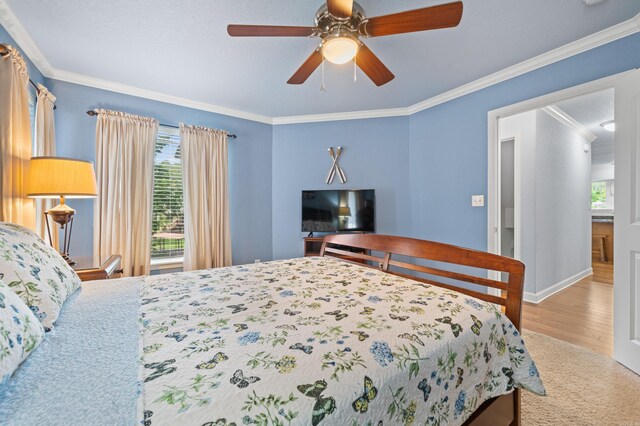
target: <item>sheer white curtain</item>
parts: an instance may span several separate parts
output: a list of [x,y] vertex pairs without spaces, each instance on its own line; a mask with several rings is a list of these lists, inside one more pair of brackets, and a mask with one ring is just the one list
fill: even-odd
[[0,221],[11,222],[35,229],[35,210],[33,200],[26,198],[26,172],[31,154],[31,132],[28,101],[28,89],[29,79],[25,63],[19,52],[10,46],[6,46],[6,51],[0,58]]
[[[35,156],[55,156],[55,135],[54,112],[55,97],[47,88],[38,83],[38,93],[36,106],[35,125]],[[37,234],[46,241],[49,241],[46,222],[45,223],[44,211],[57,205],[58,200],[48,199],[35,199],[36,213],[35,220]],[[56,225],[52,220],[49,220],[49,226],[51,231],[52,245],[57,251],[59,243],[59,236]]]
[[124,276],[147,275],[150,271],[154,151],[158,129],[158,120],[115,111],[97,110],[98,114],[96,130],[96,175],[99,195],[95,206],[94,221],[94,254],[104,256],[115,254],[121,254]]
[[197,126],[187,126],[181,123],[180,128],[180,139],[183,170],[185,237],[184,271],[226,266],[231,265],[231,243],[229,219],[228,180],[228,138],[226,132]]

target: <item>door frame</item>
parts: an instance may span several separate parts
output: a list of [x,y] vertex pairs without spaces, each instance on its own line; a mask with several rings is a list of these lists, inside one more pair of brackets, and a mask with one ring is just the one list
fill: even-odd
[[[499,135],[499,119],[508,117],[540,108],[568,99],[608,89],[613,89],[616,81],[628,74],[633,73],[634,69],[547,94],[493,110],[488,112],[488,160],[487,215],[487,252],[500,254],[500,241],[499,237],[500,215],[500,164],[499,149],[502,140],[507,140],[514,135],[503,136]],[[515,191],[514,196],[515,205],[520,205],[521,191]],[[500,280],[499,275],[490,270],[489,278]],[[519,172],[519,158],[514,166],[514,172],[517,176]],[[518,247],[515,253],[516,260],[520,258],[521,253]],[[614,263],[618,254],[614,250]],[[515,222],[519,225],[520,220],[517,216]],[[517,141],[517,135],[514,147],[514,154]],[[520,178],[516,177],[516,184]],[[519,237],[517,244],[521,243]],[[519,216],[519,211],[514,213]]]

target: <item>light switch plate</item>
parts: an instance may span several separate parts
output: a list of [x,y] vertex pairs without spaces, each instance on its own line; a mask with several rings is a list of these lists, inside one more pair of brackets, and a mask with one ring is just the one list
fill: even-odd
[[483,207],[484,205],[484,195],[472,195],[472,206],[475,207]]

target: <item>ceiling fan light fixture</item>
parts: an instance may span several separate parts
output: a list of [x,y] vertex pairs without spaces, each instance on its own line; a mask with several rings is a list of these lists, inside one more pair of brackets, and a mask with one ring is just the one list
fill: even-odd
[[354,38],[349,36],[342,35],[334,37],[327,38],[323,41],[322,48],[322,54],[325,59],[335,64],[343,64],[353,60],[357,53],[359,48],[359,42]]

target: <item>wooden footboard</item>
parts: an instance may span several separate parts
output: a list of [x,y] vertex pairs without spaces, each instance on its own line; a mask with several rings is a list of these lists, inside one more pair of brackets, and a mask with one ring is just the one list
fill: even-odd
[[501,425],[520,426],[521,422],[520,407],[520,399],[521,389],[516,389],[511,393],[491,399],[482,404],[470,417],[464,424],[466,426],[490,426]]
[[[378,268],[385,272],[457,291],[502,306],[506,315],[518,330],[521,325],[523,288],[525,265],[518,260],[480,251],[435,242],[402,237],[371,234],[340,234],[325,236],[319,256],[351,257],[369,262],[369,266]],[[469,418],[465,424],[477,426],[482,425],[520,425],[520,390],[487,401]],[[507,277],[504,281],[487,278],[487,271],[496,271],[498,276]]]

